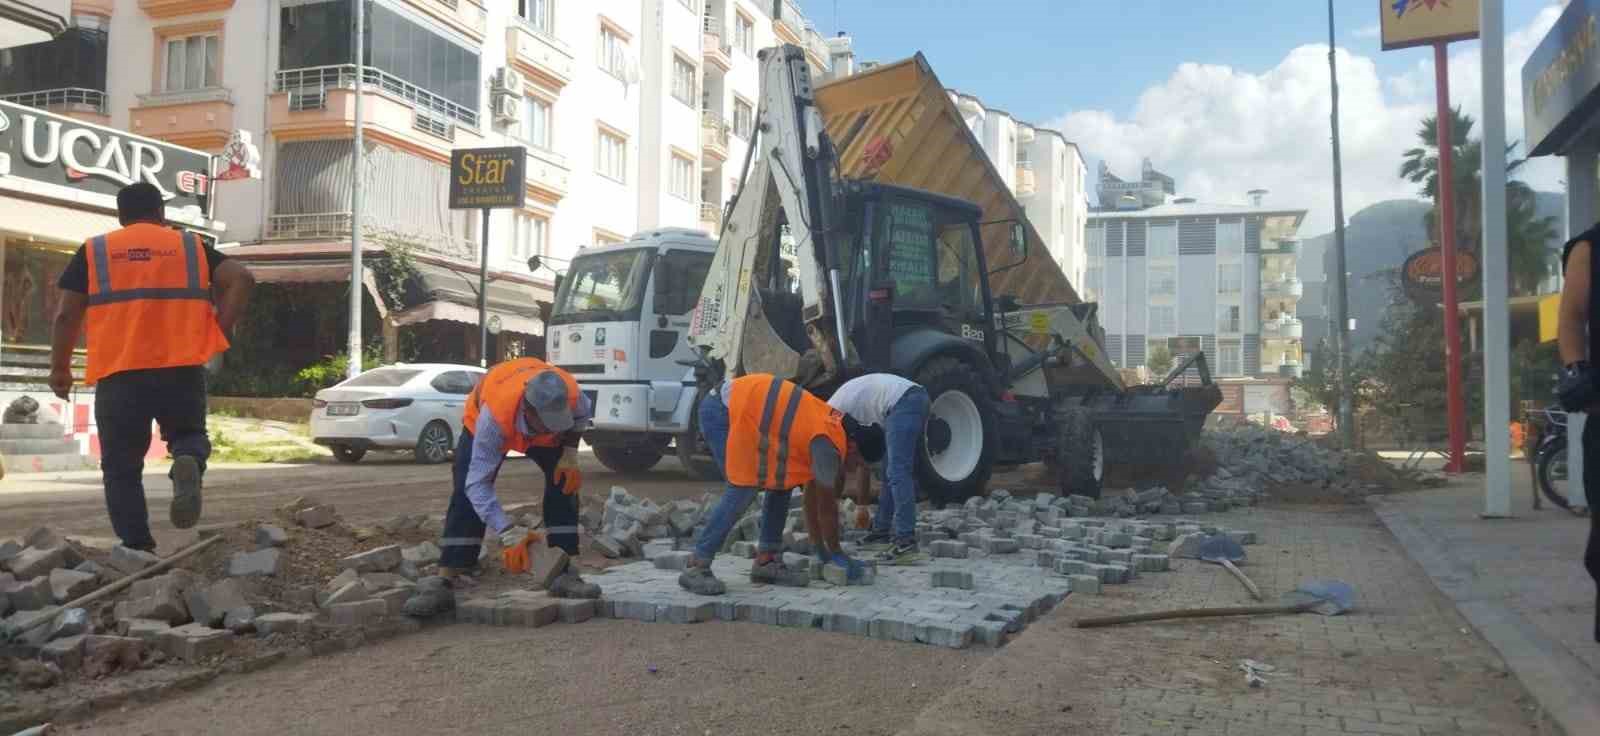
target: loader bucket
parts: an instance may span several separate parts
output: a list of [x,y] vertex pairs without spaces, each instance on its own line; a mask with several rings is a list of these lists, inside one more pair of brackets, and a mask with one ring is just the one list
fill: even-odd
[[1091,409],[1101,433],[1107,465],[1172,465],[1182,462],[1203,428],[1206,418],[1222,401],[1221,390],[1210,383],[1197,386],[1167,387],[1152,385],[1130,387],[1125,393],[1101,393],[1086,402]]

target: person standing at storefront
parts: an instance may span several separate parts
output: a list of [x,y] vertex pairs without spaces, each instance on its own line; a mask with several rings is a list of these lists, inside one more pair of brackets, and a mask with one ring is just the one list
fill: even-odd
[[120,229],[92,238],[78,249],[59,280],[62,295],[53,326],[50,387],[59,398],[67,399],[73,385],[71,362],[78,336],[87,329],[86,383],[96,387],[95,414],[99,432],[104,493],[113,529],[126,547],[153,552],[156,543],[150,531],[142,475],[155,421],[173,458],[170,521],[179,529],[194,527],[200,517],[202,478],[211,449],[206,429],[206,362],[230,345],[225,335],[242,316],[255,282],[248,270],[190,233],[171,228],[165,221],[162,191],[142,181],[120,189],[117,198]]
[[[1600,375],[1591,365],[1600,355],[1600,290],[1594,289],[1595,269],[1600,263],[1593,257],[1594,243],[1600,240],[1600,224],[1567,242],[1563,250],[1564,282],[1559,304],[1558,347],[1563,366],[1557,389],[1557,395],[1562,408],[1569,412],[1589,412],[1590,420],[1585,422],[1581,439],[1583,456],[1583,483],[1590,516],[1590,528],[1584,560],[1585,568],[1600,588],[1600,508],[1596,502],[1600,497],[1600,425],[1595,415],[1600,406]],[[1600,643],[1600,609],[1596,609],[1595,640]]]

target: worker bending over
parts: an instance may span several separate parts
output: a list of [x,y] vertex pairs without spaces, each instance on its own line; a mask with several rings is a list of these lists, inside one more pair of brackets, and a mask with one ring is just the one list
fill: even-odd
[[838,493],[847,470],[882,456],[882,432],[860,424],[794,384],[769,374],[753,374],[726,381],[701,402],[699,417],[703,434],[729,485],[695,543],[688,569],[679,578],[680,587],[700,595],[721,595],[727,588],[712,574],[711,563],[743,511],[763,490],[758,552],[750,571],[751,582],[803,587],[809,583],[810,575],[784,565],[781,554],[791,489],[802,486],[808,530],[822,559],[845,568],[852,577],[859,577],[861,566],[845,554],[839,540]]
[[841,385],[828,400],[829,404],[862,424],[879,426],[886,435],[887,452],[884,492],[880,494],[878,511],[873,520],[871,530],[861,543],[862,549],[879,550],[878,562],[894,565],[912,564],[921,559],[915,536],[917,492],[914,474],[918,440],[923,434],[930,406],[928,394],[919,384],[893,374],[875,373],[855,378]]
[[[522,358],[498,364],[488,371],[468,398],[453,467],[453,490],[444,524],[439,573],[451,586],[423,588],[406,604],[405,613],[418,616],[434,615],[454,607],[450,588],[469,583],[466,576],[476,568],[486,528],[499,535],[505,567],[512,573],[528,570],[528,544],[539,541],[539,534],[511,523],[497,497],[495,483],[507,451],[521,451],[544,471],[543,511],[547,546],[561,548],[574,560],[579,553],[577,496],[583,482],[576,455],[579,441],[592,416],[592,408],[571,374],[533,358]],[[582,579],[572,561],[547,588],[557,597],[598,598],[601,588]]]

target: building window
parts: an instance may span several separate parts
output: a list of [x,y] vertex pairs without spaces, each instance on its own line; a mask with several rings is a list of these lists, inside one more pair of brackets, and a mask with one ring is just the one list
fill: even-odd
[[1091,266],[1086,269],[1084,281],[1087,300],[1097,300],[1103,292],[1103,268],[1096,266]]
[[1217,332],[1222,333],[1241,333],[1241,307],[1237,305],[1218,305],[1218,321]]
[[735,30],[735,45],[747,56],[754,57],[754,21],[742,13],[736,13]]
[[600,67],[620,79],[626,75],[628,42],[615,30],[607,24],[602,24],[599,32],[598,57],[597,62]]
[[1086,255],[1091,258],[1103,258],[1105,254],[1105,229],[1101,226],[1094,226],[1085,228],[1085,245]]
[[172,92],[213,88],[220,84],[220,40],[217,34],[202,34],[191,36],[165,39],[164,91]]
[[1170,335],[1176,333],[1176,319],[1174,306],[1150,306],[1148,311],[1149,325],[1148,333],[1152,335]]
[[748,141],[752,138],[754,119],[754,109],[751,104],[743,100],[736,98],[734,102],[733,129],[734,134]]
[[517,15],[534,29],[548,35],[553,35],[553,8],[554,0],[517,0],[518,4]]
[[1242,292],[1242,266],[1238,264],[1220,264],[1218,268],[1218,285],[1217,290],[1219,294],[1238,294]]
[[1178,244],[1177,227],[1173,224],[1158,225],[1153,223],[1147,230],[1147,256],[1153,258],[1175,258],[1178,254]]
[[511,246],[510,258],[518,263],[523,262],[533,255],[542,255],[547,254],[548,220],[541,216],[518,213],[515,217],[515,231]]
[[692,62],[688,61],[680,55],[674,54],[673,63],[672,94],[674,98],[687,105],[694,106],[696,70]]
[[1220,255],[1239,255],[1243,253],[1245,237],[1244,223],[1240,221],[1231,223],[1227,222],[1218,222],[1216,232],[1216,252]]
[[694,200],[695,163],[692,159],[673,152],[671,156],[671,164],[670,193],[674,196],[687,200]]
[[621,183],[627,183],[627,141],[623,137],[602,129],[597,132],[596,161],[596,173]]
[[1151,266],[1148,270],[1148,293],[1152,296],[1176,296],[1177,291],[1176,287],[1177,275],[1176,266]]
[[549,101],[537,96],[529,95],[523,98],[522,137],[527,143],[536,148],[547,150],[552,149],[552,107]]
[[1243,368],[1242,349],[1240,341],[1236,340],[1219,340],[1217,344],[1218,356],[1218,371],[1221,376],[1242,376],[1244,372]]
[[108,35],[106,31],[79,27],[68,29],[52,40],[0,50],[0,94],[12,94],[72,88],[106,92],[106,77],[108,66]]

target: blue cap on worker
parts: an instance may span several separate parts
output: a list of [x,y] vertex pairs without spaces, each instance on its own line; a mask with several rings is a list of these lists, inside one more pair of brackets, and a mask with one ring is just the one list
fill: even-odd
[[565,432],[575,425],[566,381],[553,370],[545,370],[537,374],[525,384],[524,400],[538,416],[540,421],[551,432]]

